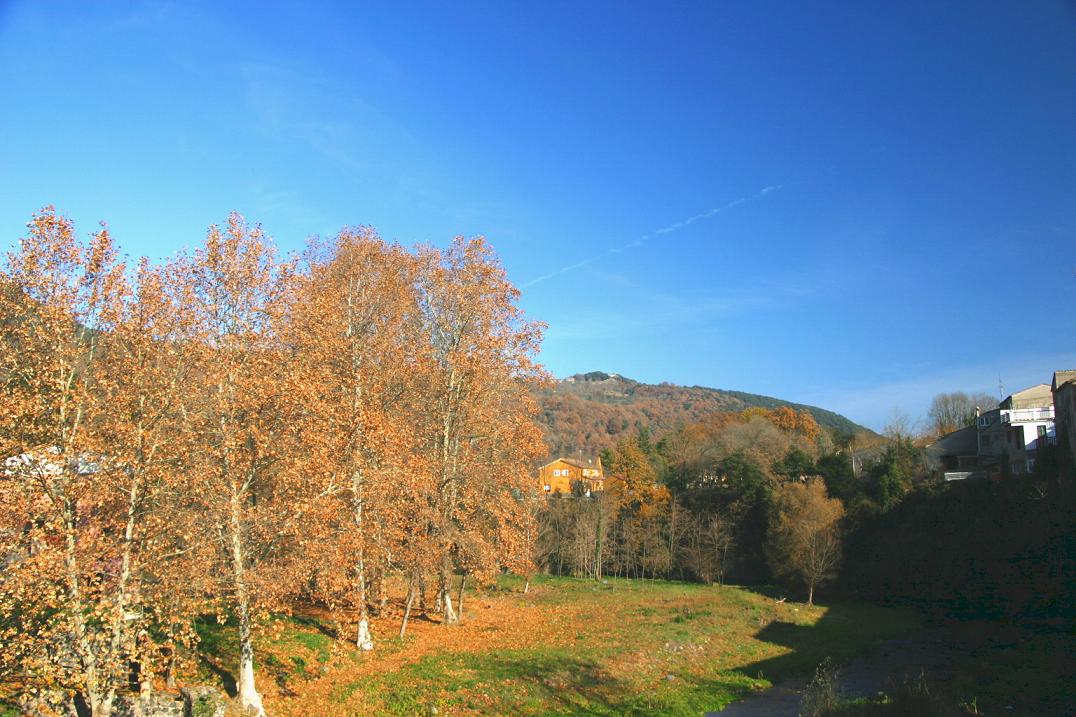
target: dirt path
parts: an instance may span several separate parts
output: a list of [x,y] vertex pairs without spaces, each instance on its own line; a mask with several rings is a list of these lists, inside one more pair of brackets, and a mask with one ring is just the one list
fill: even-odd
[[[942,630],[923,631],[884,643],[865,656],[841,667],[839,671],[839,684],[844,696],[851,698],[874,696],[886,687],[887,680],[904,676],[915,677],[924,669],[934,679],[943,678],[951,656],[950,643]],[[800,677],[787,680],[746,700],[734,703],[719,712],[706,713],[708,717],[798,717],[801,697],[809,678]]]

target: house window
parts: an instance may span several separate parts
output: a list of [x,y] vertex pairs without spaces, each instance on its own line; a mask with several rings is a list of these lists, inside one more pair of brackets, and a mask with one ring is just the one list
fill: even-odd
[[559,469],[554,469],[553,474],[556,478],[557,477],[561,476],[561,470]]
[[543,486],[543,490],[547,492],[548,492],[551,490],[551,486],[547,484]]
[[1040,425],[1036,427],[1039,439],[1046,438],[1047,434],[1047,429],[1046,425]]

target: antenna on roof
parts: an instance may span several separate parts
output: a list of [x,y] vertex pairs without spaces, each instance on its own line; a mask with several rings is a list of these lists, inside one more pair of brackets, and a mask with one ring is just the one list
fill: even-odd
[[1004,392],[1003,385],[1000,372],[998,378],[998,383],[999,401],[1002,401],[1004,398]]

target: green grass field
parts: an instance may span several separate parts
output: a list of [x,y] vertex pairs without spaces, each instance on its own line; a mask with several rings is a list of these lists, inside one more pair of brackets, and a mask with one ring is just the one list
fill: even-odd
[[[747,589],[660,581],[592,580],[540,577],[525,596],[517,579],[505,578],[494,588],[467,598],[463,625],[455,628],[420,618],[403,641],[394,637],[399,623],[393,615],[374,622],[378,650],[361,656],[345,642],[331,639],[332,627],[310,617],[281,618],[258,650],[259,683],[272,713],[289,715],[368,714],[405,715],[446,714],[579,715],[695,715],[717,709],[791,675],[810,674],[824,657],[843,662],[892,637],[918,629],[919,617],[909,611],[853,603],[809,608]],[[208,621],[200,626],[204,670],[199,679],[228,682],[235,649],[231,629]]]
[[[520,579],[505,576],[495,587],[467,595],[462,626],[446,626],[420,615],[414,618],[406,638],[398,640],[399,606],[373,621],[377,650],[364,655],[347,641],[353,626],[338,624],[317,609],[276,617],[262,625],[256,651],[258,684],[272,716],[326,717],[333,715],[698,715],[727,705],[791,676],[810,676],[825,657],[840,665],[887,640],[919,630],[923,623],[913,611],[846,602],[814,607],[776,600],[767,591],[660,581],[537,578],[524,596]],[[1076,636],[1063,626],[1022,627],[953,622],[943,627],[951,654],[950,670],[935,703],[946,708],[936,714],[1020,714],[1065,715],[1076,696]],[[237,647],[234,627],[208,616],[196,624],[201,642],[182,684],[217,684],[233,694]],[[885,698],[882,705],[868,699],[838,710],[833,715],[902,715],[899,699]],[[10,707],[0,706],[0,714],[15,714]]]

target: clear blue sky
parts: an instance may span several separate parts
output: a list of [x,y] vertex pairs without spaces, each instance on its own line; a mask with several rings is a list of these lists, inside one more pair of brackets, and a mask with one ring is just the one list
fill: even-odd
[[563,3],[438,3],[401,11],[396,3],[65,3],[0,1],[0,247],[14,243],[34,209],[53,202],[87,232],[104,219],[130,253],[162,256],[200,241],[206,227],[236,209],[262,224],[284,248],[299,248],[308,234],[333,232],[345,224],[371,224],[390,240],[443,243],[455,234],[485,234],[499,252],[530,316],[549,323],[542,359],[557,376],[600,368],[643,380],[739,389],[822,405],[879,428],[895,408],[920,417],[934,392],[950,390],[1014,391],[1076,364],[1076,9],[1072,2],[835,2]]

